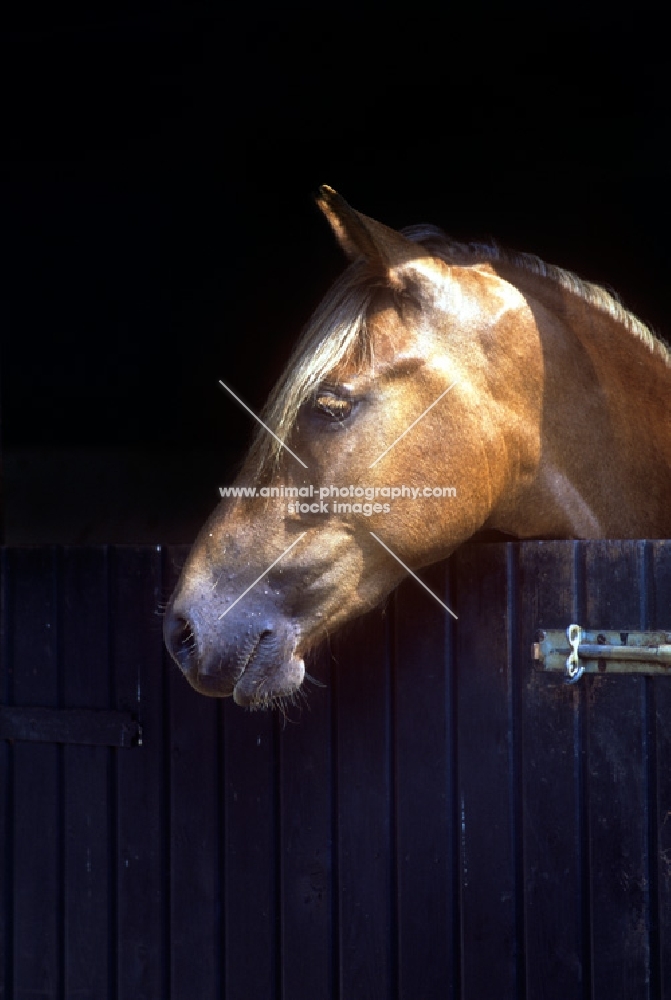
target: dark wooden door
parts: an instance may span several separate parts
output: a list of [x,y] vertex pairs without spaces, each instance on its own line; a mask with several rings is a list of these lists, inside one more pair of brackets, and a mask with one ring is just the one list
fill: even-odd
[[225,1000],[327,998],[510,1000],[671,1000],[671,677],[584,676],[575,687],[537,670],[529,655],[536,628],[563,628],[573,621],[597,629],[671,628],[671,542],[537,542],[468,546],[421,577],[460,617],[455,622],[411,580],[382,609],[357,622],[321,650],[309,669],[308,706],[284,719],[196,695],[164,656],[158,607],[170,594],[184,549],[126,548],[5,550],[2,557],[2,670],[0,682],[0,995],[5,1000],[88,998],[92,1000]]

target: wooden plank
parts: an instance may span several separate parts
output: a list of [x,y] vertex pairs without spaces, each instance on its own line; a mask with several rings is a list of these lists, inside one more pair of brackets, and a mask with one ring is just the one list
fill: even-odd
[[462,989],[463,1000],[523,996],[519,965],[518,910],[515,845],[516,829],[513,729],[513,676],[510,658],[510,620],[508,564],[509,544],[464,546],[454,557],[457,581],[456,608],[459,618],[456,629],[459,791],[461,834]]
[[306,665],[309,672],[326,686],[320,688],[306,681],[304,686],[307,703],[288,710],[288,721],[281,724],[279,744],[280,835],[281,849],[281,984],[283,997],[318,997],[327,1000],[333,996],[334,976],[332,938],[333,878],[333,767],[331,747],[332,690],[330,676],[330,651],[325,644]]
[[[650,966],[646,754],[646,679],[642,676],[583,677],[590,705],[588,725],[589,750],[588,805],[590,857],[593,1000],[647,1000],[650,996]],[[643,542],[594,542],[584,545],[585,605],[579,622],[587,627],[622,629],[647,627],[642,620],[643,596]]]
[[576,542],[550,541],[521,544],[519,562],[519,658],[524,670],[524,690],[522,714],[524,806],[523,836],[525,917],[526,989],[533,1000],[557,1000],[581,997],[589,979],[589,953],[584,946],[586,930],[581,902],[584,858],[581,848],[583,843],[581,769],[581,705],[586,688],[581,684],[567,685],[562,677],[545,674],[530,661],[530,648],[537,629],[564,628],[577,620]]
[[337,803],[336,807],[338,996],[385,1000],[395,994],[395,973],[392,961],[395,939],[394,887],[392,883],[392,815],[390,761],[390,674],[387,643],[387,618],[384,612],[376,611],[355,621],[344,634],[333,641],[334,663],[333,670],[336,705],[335,751]]
[[[394,687],[396,807],[396,848],[398,915],[398,996],[404,1000],[458,997],[459,991],[458,853],[456,794],[456,743],[452,654],[453,619],[414,581],[408,579],[395,594]],[[443,563],[422,572],[422,580],[450,607],[451,598],[447,582],[447,564]]]
[[170,910],[171,996],[181,998],[197,997],[201,1000],[214,1000],[220,998],[221,955],[219,791],[222,782],[218,727],[220,701],[197,693],[189,686],[176,665],[166,659],[169,713],[168,717],[170,828]]
[[118,972],[118,1000],[152,1000],[168,996],[169,943],[167,872],[167,810],[165,790],[163,689],[164,679],[162,621],[157,612],[160,602],[170,596],[162,585],[161,552],[155,548],[118,547],[110,550],[110,653],[117,708],[138,715],[143,729],[142,747],[116,751],[117,811],[117,865],[116,952]]
[[[0,740],[89,745],[105,747],[113,746],[130,747],[137,743],[140,734],[138,725],[129,713],[122,713],[114,711],[81,709],[49,709],[41,707],[4,707],[0,704]],[[100,664],[88,663],[89,672],[98,672]]]
[[275,998],[278,974],[278,924],[277,873],[279,861],[277,850],[275,716],[269,711],[246,712],[227,698],[223,708],[225,802],[224,807],[224,893],[224,983],[226,1000],[247,1000],[251,997]]
[[[111,849],[112,840],[110,791],[111,751],[105,747],[66,745],[63,750],[64,809],[64,994],[83,1000],[102,1000],[109,995],[110,977],[109,916],[114,903]],[[65,549],[62,565],[61,651],[63,667],[63,702],[70,708],[105,709],[109,706],[111,691],[108,657],[107,557],[104,548]]]
[[[658,678],[649,683],[650,698],[649,705],[650,747],[655,769],[651,777],[651,791],[654,810],[651,866],[651,889],[654,894],[652,919],[653,937],[652,971],[653,975],[651,995],[663,997],[671,997],[671,678]],[[671,630],[671,541],[652,542],[651,561],[654,581],[650,604],[650,626]]]
[[[14,805],[14,771],[13,748],[8,741],[0,740],[0,1000],[10,1000],[13,993],[13,953],[14,949],[13,900],[15,889],[13,873],[14,863],[13,825],[12,821]],[[10,571],[11,566],[8,549],[0,548],[0,704],[11,704],[13,697],[13,664],[10,656],[12,629],[11,613],[13,604],[13,581]]]
[[[12,997],[37,996],[57,1000],[63,981],[62,952],[63,865],[62,788],[62,748],[45,744],[17,743],[14,747],[13,875],[14,879],[14,944]],[[10,556],[14,580],[10,648],[9,653],[13,669],[13,695],[16,705],[40,705],[56,708],[59,702],[58,637],[57,556],[53,548],[15,549]]]

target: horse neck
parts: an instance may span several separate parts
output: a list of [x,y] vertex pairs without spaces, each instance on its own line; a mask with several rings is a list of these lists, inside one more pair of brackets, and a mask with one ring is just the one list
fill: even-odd
[[536,479],[521,505],[527,515],[525,535],[557,534],[584,537],[671,537],[671,425],[668,400],[671,389],[671,366],[660,344],[652,348],[607,311],[539,276],[517,273],[515,283],[524,294],[536,320],[543,357],[543,416],[541,424],[541,460]]

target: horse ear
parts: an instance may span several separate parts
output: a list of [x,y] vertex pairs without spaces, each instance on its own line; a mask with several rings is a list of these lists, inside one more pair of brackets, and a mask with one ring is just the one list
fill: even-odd
[[429,255],[422,246],[408,239],[400,233],[355,210],[334,190],[326,185],[322,185],[316,198],[317,204],[328,220],[339,244],[351,261],[363,257],[375,271],[385,277],[391,286],[399,288],[406,283],[401,271],[405,265]]

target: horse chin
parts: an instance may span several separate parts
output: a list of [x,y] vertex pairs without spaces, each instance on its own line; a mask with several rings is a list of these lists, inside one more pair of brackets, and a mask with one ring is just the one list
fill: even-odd
[[293,696],[301,686],[305,675],[304,660],[293,656],[278,665],[277,660],[260,649],[245,667],[233,690],[233,698],[237,705],[254,710],[259,709],[272,708]]
[[200,674],[195,670],[184,671],[184,676],[194,690],[200,694],[208,697],[221,698],[229,697],[233,694],[234,684],[229,678],[222,677],[218,675],[212,676]]

